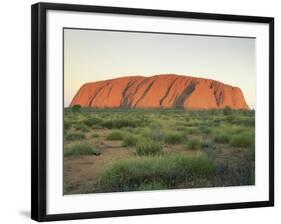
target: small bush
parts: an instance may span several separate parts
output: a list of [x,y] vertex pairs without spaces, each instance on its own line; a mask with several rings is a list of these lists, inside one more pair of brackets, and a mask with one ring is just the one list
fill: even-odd
[[146,127],[144,128],[139,128],[137,133],[139,133],[142,137],[147,138],[151,138],[151,134],[152,132],[150,128]]
[[75,132],[70,132],[65,135],[65,139],[71,141],[80,140],[85,139],[85,136],[83,132],[79,131]]
[[219,133],[220,134],[216,134],[214,137],[214,142],[219,143],[225,143],[223,144],[228,143],[229,143],[229,139],[230,140],[228,135],[227,134],[223,134]]
[[74,145],[69,148],[66,148],[64,151],[64,156],[71,156],[88,155],[99,155],[100,153],[95,147],[87,143],[79,143]]
[[223,114],[226,115],[231,115],[232,114],[232,110],[231,107],[227,106],[223,109]]
[[188,149],[192,150],[196,150],[200,149],[202,145],[201,141],[197,138],[193,138],[189,140],[187,144]]
[[160,143],[151,141],[141,141],[143,142],[138,142],[136,146],[136,151],[137,155],[141,156],[148,155],[154,155],[159,154],[162,150],[162,145]]
[[109,140],[123,140],[123,133],[120,131],[112,131],[111,133],[107,135],[106,139]]
[[255,140],[254,136],[243,134],[237,134],[232,137],[230,141],[230,145],[234,147],[247,148],[254,147],[255,141]]
[[183,142],[184,140],[184,136],[180,133],[172,132],[165,135],[165,143],[170,144],[179,144]]
[[153,141],[156,141],[160,143],[163,143],[165,139],[165,134],[163,130],[163,127],[161,125],[157,124],[152,124],[150,127],[151,131],[150,135],[150,139]]
[[132,119],[121,119],[117,118],[119,119],[106,120],[101,123],[102,126],[109,129],[115,128],[118,129],[126,127],[136,127],[141,126],[141,122],[140,120]]
[[141,137],[142,137],[148,140],[152,141],[156,141],[162,143],[164,142],[165,138],[165,134],[162,127],[157,125],[152,125],[149,127],[147,127],[139,129],[137,133],[139,133]]
[[84,124],[80,123],[76,124],[74,126],[75,129],[83,132],[87,132],[90,131],[89,127]]
[[212,128],[205,126],[201,126],[198,128],[199,132],[200,132],[204,134],[208,134],[212,133]]
[[92,127],[94,125],[99,125],[102,121],[103,120],[97,117],[88,117],[88,118],[84,120],[85,125],[89,126],[87,127]]
[[125,136],[123,140],[122,145],[124,147],[129,147],[136,146],[138,139],[136,136],[129,134]]
[[77,104],[77,105],[72,106],[71,110],[74,112],[80,112],[82,109],[81,105]]

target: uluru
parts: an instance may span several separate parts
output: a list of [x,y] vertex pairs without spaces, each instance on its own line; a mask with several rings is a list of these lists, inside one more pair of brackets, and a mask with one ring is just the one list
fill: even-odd
[[101,108],[140,108],[145,109],[168,108],[195,109],[221,109],[227,107],[234,109],[250,110],[245,100],[243,93],[240,88],[225,84],[219,81],[208,79],[188,76],[169,74],[164,74],[162,75],[155,75],[150,77],[138,76],[130,76],[101,81],[86,83],[82,85],[72,100],[70,106],[79,105],[82,107]]

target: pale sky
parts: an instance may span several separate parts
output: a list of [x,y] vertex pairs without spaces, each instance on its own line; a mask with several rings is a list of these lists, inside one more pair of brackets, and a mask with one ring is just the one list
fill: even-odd
[[68,106],[77,91],[83,83],[115,78],[125,76],[151,76],[159,74],[175,74],[214,79],[230,85],[240,87],[250,108],[255,108],[256,100],[256,78],[255,39],[245,38],[186,35],[164,34],[129,32],[107,31],[94,30],[64,29],[64,105]]

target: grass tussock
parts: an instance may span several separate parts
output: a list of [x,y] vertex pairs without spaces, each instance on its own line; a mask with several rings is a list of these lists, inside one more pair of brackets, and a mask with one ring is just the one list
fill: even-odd
[[99,125],[103,120],[100,118],[92,116],[88,117],[88,118],[84,120],[84,124],[88,126],[88,127],[92,127],[94,125]]
[[109,140],[123,140],[123,133],[120,131],[113,131],[107,135],[106,139]]
[[89,155],[99,155],[100,153],[98,149],[94,146],[88,143],[78,143],[70,147],[65,149],[64,152],[64,156],[69,157],[67,156],[72,156]]
[[137,136],[131,134],[127,134],[124,138],[122,144],[123,147],[129,147],[136,146],[136,145],[139,140]]
[[178,144],[182,143],[187,140],[187,136],[184,135],[184,134],[176,132],[169,132],[171,133],[167,133],[165,136],[165,143],[170,144]]
[[74,132],[69,132],[65,135],[65,139],[69,141],[73,141],[85,139],[85,136],[83,132],[79,131],[74,131],[76,132],[72,131]]
[[202,142],[197,138],[193,138],[189,140],[187,144],[187,148],[190,150],[199,150],[202,146]]
[[139,141],[136,145],[136,154],[140,156],[151,156],[156,155],[160,153],[161,153],[162,149],[162,145],[158,142],[151,141],[147,140],[149,141]]
[[90,128],[84,124],[82,123],[78,123],[74,125],[74,128],[79,131],[85,132],[89,132],[90,130]]
[[190,185],[190,187],[197,187],[206,182],[209,177],[214,173],[214,163],[204,156],[186,156],[175,154],[175,155],[151,157],[142,157],[119,161],[113,164],[99,176],[97,187],[98,191],[103,192],[129,191],[140,190],[163,189],[168,189],[181,184],[183,185]]
[[230,145],[234,147],[247,148],[254,147],[255,143],[255,140],[254,135],[237,134],[232,137],[230,141]]
[[213,140],[215,141],[213,142],[220,143],[225,143],[223,144],[229,143],[230,137],[226,134],[219,133],[215,135]]

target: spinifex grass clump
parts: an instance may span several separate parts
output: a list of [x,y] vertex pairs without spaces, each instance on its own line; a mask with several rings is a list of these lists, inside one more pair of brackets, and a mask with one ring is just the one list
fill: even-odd
[[129,147],[136,146],[137,143],[139,139],[138,138],[138,137],[132,134],[126,134],[124,138],[122,144],[123,147]]
[[201,148],[202,146],[202,142],[197,138],[193,138],[189,140],[187,144],[187,148],[190,150],[197,150]]
[[74,127],[75,129],[83,132],[87,132],[90,131],[90,128],[84,124],[82,123],[77,123],[79,124],[75,124]]
[[72,131],[74,132],[69,132],[65,135],[65,139],[69,141],[72,141],[85,139],[85,136],[83,132],[79,131],[74,131],[76,132]]
[[97,125],[101,124],[103,120],[102,119],[97,117],[91,116],[92,117],[88,117],[88,118],[84,120],[84,124],[88,126],[89,127],[94,126],[92,125]]
[[149,140],[142,140],[144,141],[139,141],[136,145],[136,154],[140,156],[145,156],[152,155],[150,156],[158,154],[162,151],[162,147],[161,143]]
[[215,134],[214,138],[214,142],[219,143],[228,143],[230,139],[229,135],[221,133],[216,133],[218,134]]
[[165,143],[170,144],[178,144],[182,143],[187,140],[187,134],[186,137],[183,133],[177,132],[168,132],[167,134],[166,132],[165,139]]
[[255,146],[255,137],[254,133],[250,133],[246,134],[244,133],[240,133],[242,134],[237,134],[232,137],[230,141],[230,145],[234,147],[246,148],[250,148]]
[[125,135],[120,131],[113,131],[107,135],[106,139],[109,140],[122,140],[123,139],[123,135]]
[[136,119],[129,119],[117,118],[113,118],[115,119],[111,119],[103,121],[101,124],[104,128],[112,129],[114,128],[118,129],[126,127],[135,127],[142,126],[144,123],[144,121]]
[[173,188],[177,186],[199,187],[206,185],[207,180],[212,177],[214,170],[214,166],[213,162],[203,155],[191,156],[175,154],[167,155],[152,157],[139,157],[131,159],[118,161],[113,164],[98,177],[97,186],[97,192],[105,192],[128,191],[142,190],[158,188],[165,189]]
[[64,152],[64,156],[71,156],[88,155],[99,155],[100,153],[98,149],[94,146],[88,143],[78,143],[68,148],[65,148]]

